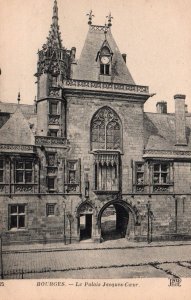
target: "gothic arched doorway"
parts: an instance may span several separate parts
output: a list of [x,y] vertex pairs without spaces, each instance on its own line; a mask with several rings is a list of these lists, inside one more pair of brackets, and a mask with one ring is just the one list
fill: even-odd
[[92,234],[93,216],[93,209],[92,205],[88,202],[84,202],[86,203],[83,203],[79,206],[77,211],[78,215],[78,226],[79,240],[87,240],[92,238]]
[[130,236],[134,236],[134,226],[135,222],[134,213],[131,208],[126,202],[122,201],[111,201],[102,207],[98,216],[98,226],[101,238],[102,241],[109,240],[124,238],[130,238]]

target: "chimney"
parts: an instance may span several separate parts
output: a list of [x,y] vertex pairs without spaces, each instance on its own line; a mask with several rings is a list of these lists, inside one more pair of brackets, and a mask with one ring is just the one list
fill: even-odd
[[174,96],[175,104],[175,115],[176,133],[176,145],[184,146],[187,145],[186,134],[186,127],[185,108],[185,100],[186,96],[181,94],[177,94]]
[[125,63],[126,63],[126,60],[127,54],[123,53],[122,56]]
[[167,102],[163,101],[159,101],[161,102],[157,102],[156,106],[157,112],[158,113],[163,114],[167,114]]

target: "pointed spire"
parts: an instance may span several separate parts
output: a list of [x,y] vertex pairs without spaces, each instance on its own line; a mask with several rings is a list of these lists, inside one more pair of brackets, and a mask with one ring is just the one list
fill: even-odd
[[52,25],[51,23],[49,34],[47,38],[47,42],[43,45],[41,50],[38,52],[38,56],[37,73],[34,75],[38,77],[38,76],[44,73],[48,73],[55,77],[59,75],[63,78],[65,78],[70,75],[69,74],[70,70],[69,69],[70,54],[66,52],[68,51],[62,46],[61,34],[59,30],[58,19],[58,9],[57,0],[54,0],[52,20]]
[[53,11],[52,22],[51,27],[49,33],[49,37],[48,35],[47,42],[48,46],[55,46],[59,48],[62,48],[62,44],[61,35],[59,31],[58,18],[58,9],[57,0],[54,0]]
[[58,9],[57,0],[54,0],[53,13],[53,18],[52,16],[53,24],[58,25]]

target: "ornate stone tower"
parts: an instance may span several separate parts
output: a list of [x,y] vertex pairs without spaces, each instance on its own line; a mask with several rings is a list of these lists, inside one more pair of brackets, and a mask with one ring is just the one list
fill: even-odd
[[42,46],[42,50],[39,51],[38,54],[37,73],[35,75],[37,78],[37,135],[39,136],[66,137],[65,114],[65,109],[66,103],[62,96],[62,91],[61,86],[63,80],[69,78],[70,74],[70,62],[71,58],[70,51],[64,48],[62,44],[61,35],[59,31],[58,20],[58,11],[57,0],[54,1],[52,22],[47,40],[47,42]]

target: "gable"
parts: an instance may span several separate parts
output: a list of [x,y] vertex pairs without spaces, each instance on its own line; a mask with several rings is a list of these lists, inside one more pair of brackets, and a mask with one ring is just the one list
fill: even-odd
[[34,136],[29,126],[29,124],[23,115],[19,107],[18,107],[14,114],[12,115],[0,130],[0,139],[2,144],[16,144],[27,145],[34,144]]
[[75,68],[73,74],[73,79],[82,80],[96,81],[100,81],[100,71],[99,60],[96,59],[99,52],[104,45],[108,45],[108,47],[112,53],[112,67],[111,65],[112,73],[110,79],[110,81],[108,77],[108,81],[115,83],[131,84],[135,84],[135,83],[130,73],[114,39],[110,30],[110,28],[105,36],[104,30],[105,26],[95,26],[91,25],[89,29],[81,55]]

